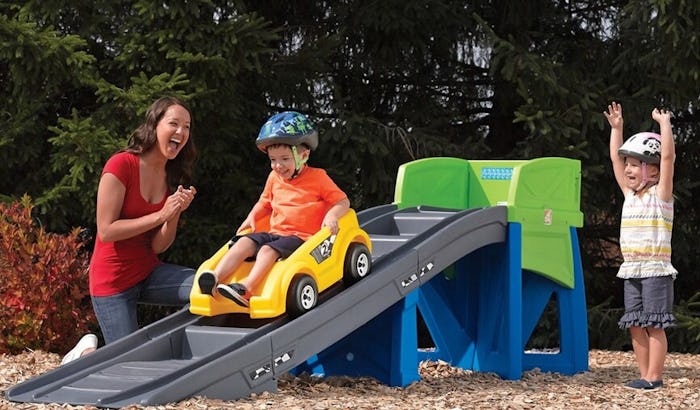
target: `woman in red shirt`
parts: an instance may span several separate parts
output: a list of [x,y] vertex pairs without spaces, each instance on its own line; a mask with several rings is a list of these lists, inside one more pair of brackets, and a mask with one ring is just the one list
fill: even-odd
[[[97,236],[89,271],[89,284],[93,305],[106,345],[137,330],[137,303],[165,305],[183,305],[187,303],[195,271],[190,268],[160,262],[158,255],[166,250],[174,241],[180,216],[189,206],[197,191],[189,185],[196,153],[195,146],[190,134],[192,126],[191,112],[183,102],[173,97],[164,97],[154,102],[147,111],[145,121],[132,134],[127,148],[113,155],[105,164],[98,187],[96,212]],[[87,335],[64,357],[62,364],[96,348],[97,340],[94,335]]]

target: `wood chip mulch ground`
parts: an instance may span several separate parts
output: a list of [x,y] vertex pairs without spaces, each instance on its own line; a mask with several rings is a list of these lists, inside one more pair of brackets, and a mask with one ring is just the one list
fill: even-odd
[[[506,381],[493,374],[481,373],[457,369],[443,362],[426,362],[419,365],[422,380],[404,388],[390,387],[366,378],[333,377],[329,378],[287,377],[278,382],[278,393],[266,393],[235,401],[225,401],[195,397],[175,403],[145,409],[245,409],[250,410],[269,409],[310,410],[334,409],[546,409],[700,409],[700,355],[693,355],[672,353],[667,356],[664,388],[644,393],[621,387],[624,381],[637,377],[636,364],[632,353],[592,350],[589,356],[589,371],[571,376],[541,372],[537,370],[525,372],[521,380]],[[29,352],[19,355],[0,355],[0,392],[19,382],[58,366],[60,357],[55,354],[40,352]],[[0,409],[80,409],[85,407],[80,406],[15,403],[5,400],[4,393],[0,399]],[[131,410],[144,408],[132,405]]]

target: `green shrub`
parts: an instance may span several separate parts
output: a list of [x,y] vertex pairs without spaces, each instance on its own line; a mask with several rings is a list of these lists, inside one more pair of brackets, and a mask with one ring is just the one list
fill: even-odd
[[674,312],[679,326],[668,334],[669,346],[669,350],[673,349],[687,353],[696,354],[700,353],[700,292],[697,292],[687,300],[681,300],[674,310]]
[[88,258],[80,228],[75,228],[67,235],[46,232],[32,217],[32,200],[26,196],[19,201],[0,205],[0,353],[16,354],[26,349],[36,349],[53,352],[65,352],[74,344],[78,336],[87,332],[89,327],[95,327],[96,322],[88,293]]
[[611,306],[613,297],[611,297],[597,305],[589,306],[587,312],[588,322],[589,344],[589,349],[599,349],[624,351],[631,349],[631,340],[628,331],[618,328],[618,321],[624,312],[623,308],[615,308]]

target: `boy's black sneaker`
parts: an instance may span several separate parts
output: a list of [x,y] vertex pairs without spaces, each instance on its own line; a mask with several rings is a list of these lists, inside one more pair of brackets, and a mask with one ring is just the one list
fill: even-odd
[[216,277],[213,272],[209,271],[203,271],[200,275],[198,279],[198,283],[200,290],[202,294],[212,295],[213,289],[216,284]]
[[233,283],[229,284],[218,284],[217,289],[221,295],[231,300],[240,306],[245,307],[249,307],[249,301],[245,297],[247,290],[245,286],[239,283]]

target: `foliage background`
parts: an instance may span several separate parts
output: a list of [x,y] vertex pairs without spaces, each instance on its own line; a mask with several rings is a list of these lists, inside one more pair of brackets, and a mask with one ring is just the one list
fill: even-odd
[[101,167],[108,156],[123,146],[152,100],[167,93],[187,100],[194,113],[193,135],[200,152],[196,173],[197,199],[183,219],[177,241],[163,258],[195,267],[227,238],[256,200],[269,167],[252,143],[263,121],[274,112],[293,109],[308,114],[319,126],[322,142],[311,163],[327,169],[359,210],[392,201],[396,169],[404,162],[428,156],[452,156],[470,159],[526,159],[545,156],[565,156],[583,161],[582,205],[586,224],[580,229],[592,348],[626,348],[627,337],[614,326],[622,303],[621,282],[614,277],[620,260],[616,250],[621,198],[610,174],[607,125],[601,113],[612,99],[624,104],[626,135],[655,128],[649,112],[656,106],[672,109],[678,152],[675,183],[676,205],[673,263],[681,273],[675,287],[682,328],[670,333],[671,350],[700,352],[700,320],[698,316],[698,254],[694,248],[699,216],[692,200],[698,189],[698,103],[700,99],[700,3],[693,0],[533,0],[521,3],[508,0],[385,0],[291,1],[197,0],[179,1],[33,0],[0,2],[0,200],[13,201],[27,193],[35,202],[35,218],[49,230],[65,234],[75,227],[84,227],[94,236],[94,198]]

